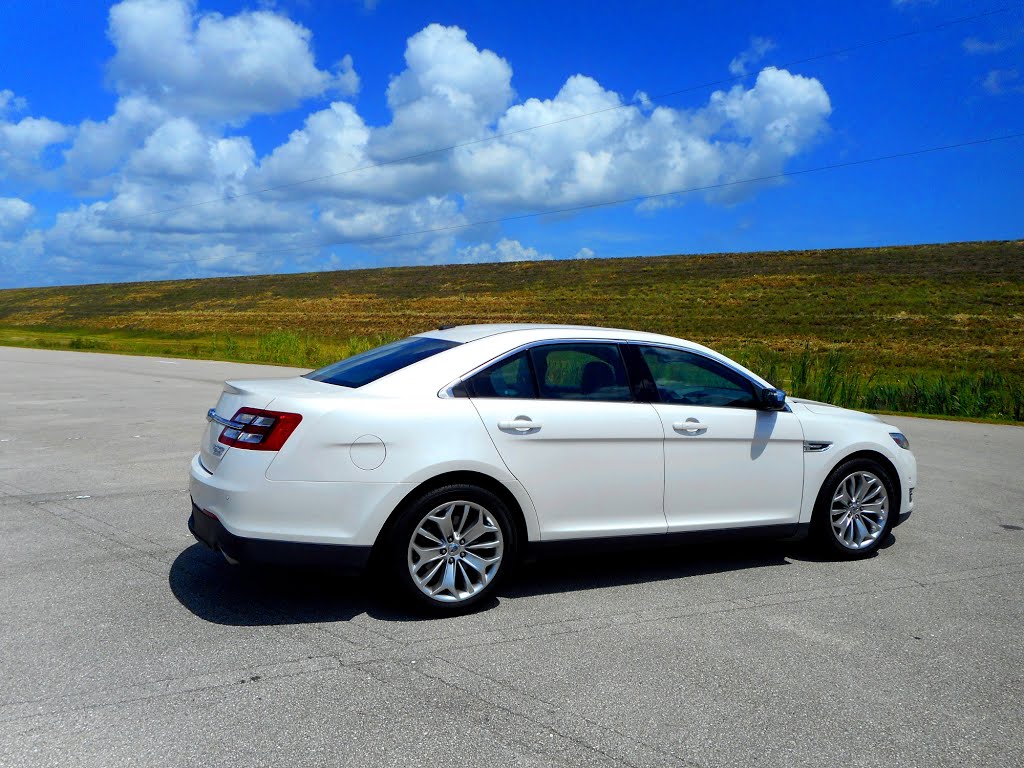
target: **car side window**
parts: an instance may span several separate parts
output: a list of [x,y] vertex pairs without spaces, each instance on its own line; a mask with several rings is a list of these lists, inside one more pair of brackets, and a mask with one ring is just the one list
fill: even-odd
[[663,347],[641,346],[640,352],[652,375],[662,403],[672,404],[749,408],[756,408],[756,400],[752,385],[741,375],[718,363],[703,356],[681,350]]
[[536,388],[527,353],[523,351],[502,360],[476,374],[465,382],[470,397],[485,398],[536,398]]
[[532,348],[530,352],[541,398],[551,399],[631,402],[633,397],[626,371],[618,345],[611,343],[575,343],[543,345]]

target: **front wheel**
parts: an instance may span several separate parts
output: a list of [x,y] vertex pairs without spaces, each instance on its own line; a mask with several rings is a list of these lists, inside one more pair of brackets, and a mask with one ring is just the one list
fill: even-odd
[[832,471],[824,483],[817,501],[812,522],[812,529],[819,544],[828,551],[847,559],[864,557],[876,551],[893,526],[897,511],[892,505],[898,501],[888,474],[879,463],[870,459],[853,459],[842,464]]
[[418,498],[403,511],[397,521],[388,548],[386,566],[404,594],[417,606],[434,614],[451,615],[467,611],[494,593],[496,586],[515,557],[517,550],[516,532],[506,505],[490,491],[473,485],[452,485],[431,491]]

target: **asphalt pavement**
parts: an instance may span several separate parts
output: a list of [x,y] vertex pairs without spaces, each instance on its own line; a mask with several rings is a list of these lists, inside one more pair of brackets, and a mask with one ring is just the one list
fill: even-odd
[[456,619],[422,620],[406,614],[364,576],[327,570],[234,568],[195,542],[188,530],[187,466],[224,378],[290,375],[286,368],[0,347],[0,765],[5,766],[512,766],[1024,766],[1024,428],[892,417],[909,436],[920,465],[917,511],[873,559],[842,563],[819,559],[804,545],[762,542],[573,557],[536,564],[505,584],[497,601],[480,612]]

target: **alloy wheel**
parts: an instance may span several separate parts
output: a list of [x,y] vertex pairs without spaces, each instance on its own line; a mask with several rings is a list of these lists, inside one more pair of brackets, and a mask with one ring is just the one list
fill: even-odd
[[863,550],[873,545],[885,529],[889,514],[889,499],[886,487],[880,478],[872,472],[862,470],[851,473],[838,483],[831,503],[830,512],[832,531],[839,544],[848,550]]
[[492,514],[481,505],[466,501],[453,501],[435,507],[422,518],[414,530],[408,546],[408,566],[413,582],[424,595],[438,602],[459,602],[469,599],[487,587],[500,569],[504,552],[504,539],[501,528]]

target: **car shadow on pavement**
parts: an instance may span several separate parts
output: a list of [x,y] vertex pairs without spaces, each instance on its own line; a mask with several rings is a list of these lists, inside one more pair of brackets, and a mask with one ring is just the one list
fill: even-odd
[[579,591],[686,578],[715,573],[788,565],[787,557],[795,548],[802,547],[801,543],[750,540],[631,548],[624,551],[573,552],[565,555],[547,555],[521,567],[515,577],[507,582],[501,590],[502,595],[517,597]]
[[[181,604],[199,618],[213,623],[236,626],[259,626],[347,621],[364,613],[381,621],[414,621],[431,619],[404,609],[366,573],[321,567],[231,566],[222,557],[197,543],[182,551],[172,564],[168,577],[170,590]],[[788,565],[790,560],[814,559],[803,542],[743,541],[634,548],[609,552],[598,551],[546,556],[520,566],[499,589],[496,598],[480,605],[481,612],[495,607],[503,597],[513,598],[598,589],[684,578],[716,573]]]
[[257,626],[346,621],[355,616],[375,610],[378,599],[375,594],[364,594],[362,574],[342,570],[310,567],[261,566],[231,566],[218,554],[197,543],[183,550],[173,562],[168,577],[170,589],[180,603],[199,618],[213,623],[237,626]]

